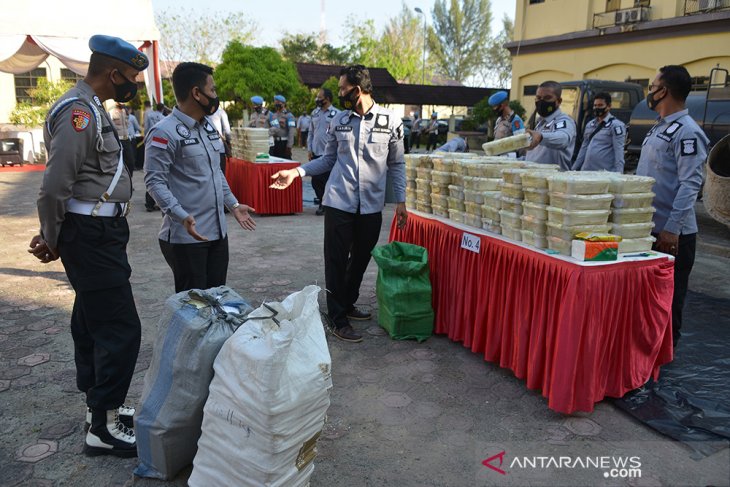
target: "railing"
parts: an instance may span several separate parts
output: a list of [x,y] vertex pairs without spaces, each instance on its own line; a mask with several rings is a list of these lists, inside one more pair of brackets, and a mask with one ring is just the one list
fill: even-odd
[[[642,6],[632,8],[622,9],[594,14],[593,19],[593,29],[599,29],[613,26],[628,25],[650,20],[650,7]],[[730,0],[720,0],[723,1],[730,1]]]
[[730,9],[730,0],[685,0],[684,9],[684,14],[689,15],[726,9]]

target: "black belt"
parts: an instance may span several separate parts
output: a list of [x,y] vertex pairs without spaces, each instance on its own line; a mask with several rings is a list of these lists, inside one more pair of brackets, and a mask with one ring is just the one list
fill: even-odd
[[277,141],[288,141],[288,137],[275,137],[274,139]]

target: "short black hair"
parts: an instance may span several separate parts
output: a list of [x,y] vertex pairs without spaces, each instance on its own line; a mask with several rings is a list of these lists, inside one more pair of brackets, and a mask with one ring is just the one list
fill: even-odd
[[151,102],[149,100],[145,100],[147,101],[144,101],[143,105],[146,107],[151,107]]
[[611,96],[609,93],[605,92],[599,92],[599,93],[595,95],[594,100],[599,99],[604,100],[606,104],[610,106],[612,101]]
[[553,90],[553,91],[558,98],[560,98],[562,93],[562,86],[558,82],[549,80],[551,81],[546,81],[542,82],[539,86],[539,88],[547,88]]
[[333,94],[331,90],[327,88],[322,88],[321,90],[323,94],[324,98],[330,100],[330,103],[333,99]]
[[162,112],[165,108],[165,107],[164,103],[157,103],[156,106],[156,111],[158,111]]
[[671,95],[676,99],[683,101],[685,101],[692,88],[692,83],[690,75],[685,67],[677,65],[668,65],[660,68],[660,79]]
[[128,65],[117,59],[99,53],[93,52],[90,58],[87,74],[90,76],[97,76],[102,75],[114,69],[120,70]]
[[349,84],[360,87],[362,92],[368,94],[372,93],[373,88],[370,76],[369,71],[364,65],[356,64],[358,65],[350,65],[341,69],[340,73],[340,77],[345,76]]
[[197,87],[202,90],[206,82],[209,75],[213,76],[213,68],[204,64],[192,62],[182,62],[174,70],[172,76],[172,84],[176,99],[180,102],[186,101],[189,97],[193,87]]

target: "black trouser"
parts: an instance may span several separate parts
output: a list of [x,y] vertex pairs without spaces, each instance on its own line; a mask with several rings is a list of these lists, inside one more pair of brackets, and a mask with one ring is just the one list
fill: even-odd
[[129,231],[126,219],[122,217],[93,217],[67,213],[59,237],[59,250],[64,268],[76,294],[71,320],[71,329],[74,345],[78,389],[87,394],[87,405],[92,409],[112,410],[122,405],[126,397],[135,367],[141,339],[141,327],[129,282],[131,272],[126,253]]
[[132,141],[128,139],[124,140],[120,140],[123,152],[123,156],[124,162],[129,171],[130,175],[134,172],[135,166],[135,153],[133,147]]
[[682,313],[688,288],[689,277],[694,264],[696,249],[696,233],[687,235],[680,235],[678,244],[677,255],[675,256],[674,271],[674,292],[672,304],[672,325],[673,341],[675,346],[681,337],[682,319]]
[[222,239],[206,242],[187,244],[174,244],[161,240],[159,242],[162,253],[166,261],[173,272],[176,293],[192,289],[205,289],[225,285],[227,276],[227,270],[229,259],[229,250],[227,236]]
[[437,144],[437,140],[438,134],[436,133],[428,133],[428,138],[426,150],[432,150],[436,149]]
[[410,138],[410,147],[413,148],[415,142],[415,148],[420,148],[420,133],[416,133],[412,132]]
[[358,299],[360,286],[365,272],[371,257],[371,253],[378,240],[382,223],[382,212],[364,215],[359,213],[353,214],[330,207],[325,207],[324,252],[328,314],[336,327],[340,328],[350,324],[346,316]]
[[308,131],[301,131],[300,134],[300,146],[305,148],[307,147]]
[[275,138],[274,145],[270,149],[269,154],[274,157],[287,158],[286,152],[288,141],[285,139],[279,140]]
[[[322,201],[327,181],[328,181],[331,171],[322,174],[316,175],[311,176],[311,184],[316,196],[320,202]],[[313,159],[319,158],[319,155],[313,155]]]
[[135,168],[140,170],[143,169],[144,161],[144,157],[145,146],[143,142],[143,137],[137,137],[133,139],[133,143],[135,151]]

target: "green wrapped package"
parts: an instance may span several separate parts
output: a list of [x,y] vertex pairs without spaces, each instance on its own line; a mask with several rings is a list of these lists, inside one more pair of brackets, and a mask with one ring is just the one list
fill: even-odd
[[390,335],[393,339],[415,339],[422,342],[432,335],[434,318],[432,306],[432,290],[429,275],[428,254],[426,249],[416,245],[394,241],[389,244],[375,248],[371,253],[379,268],[376,287],[379,323]]

